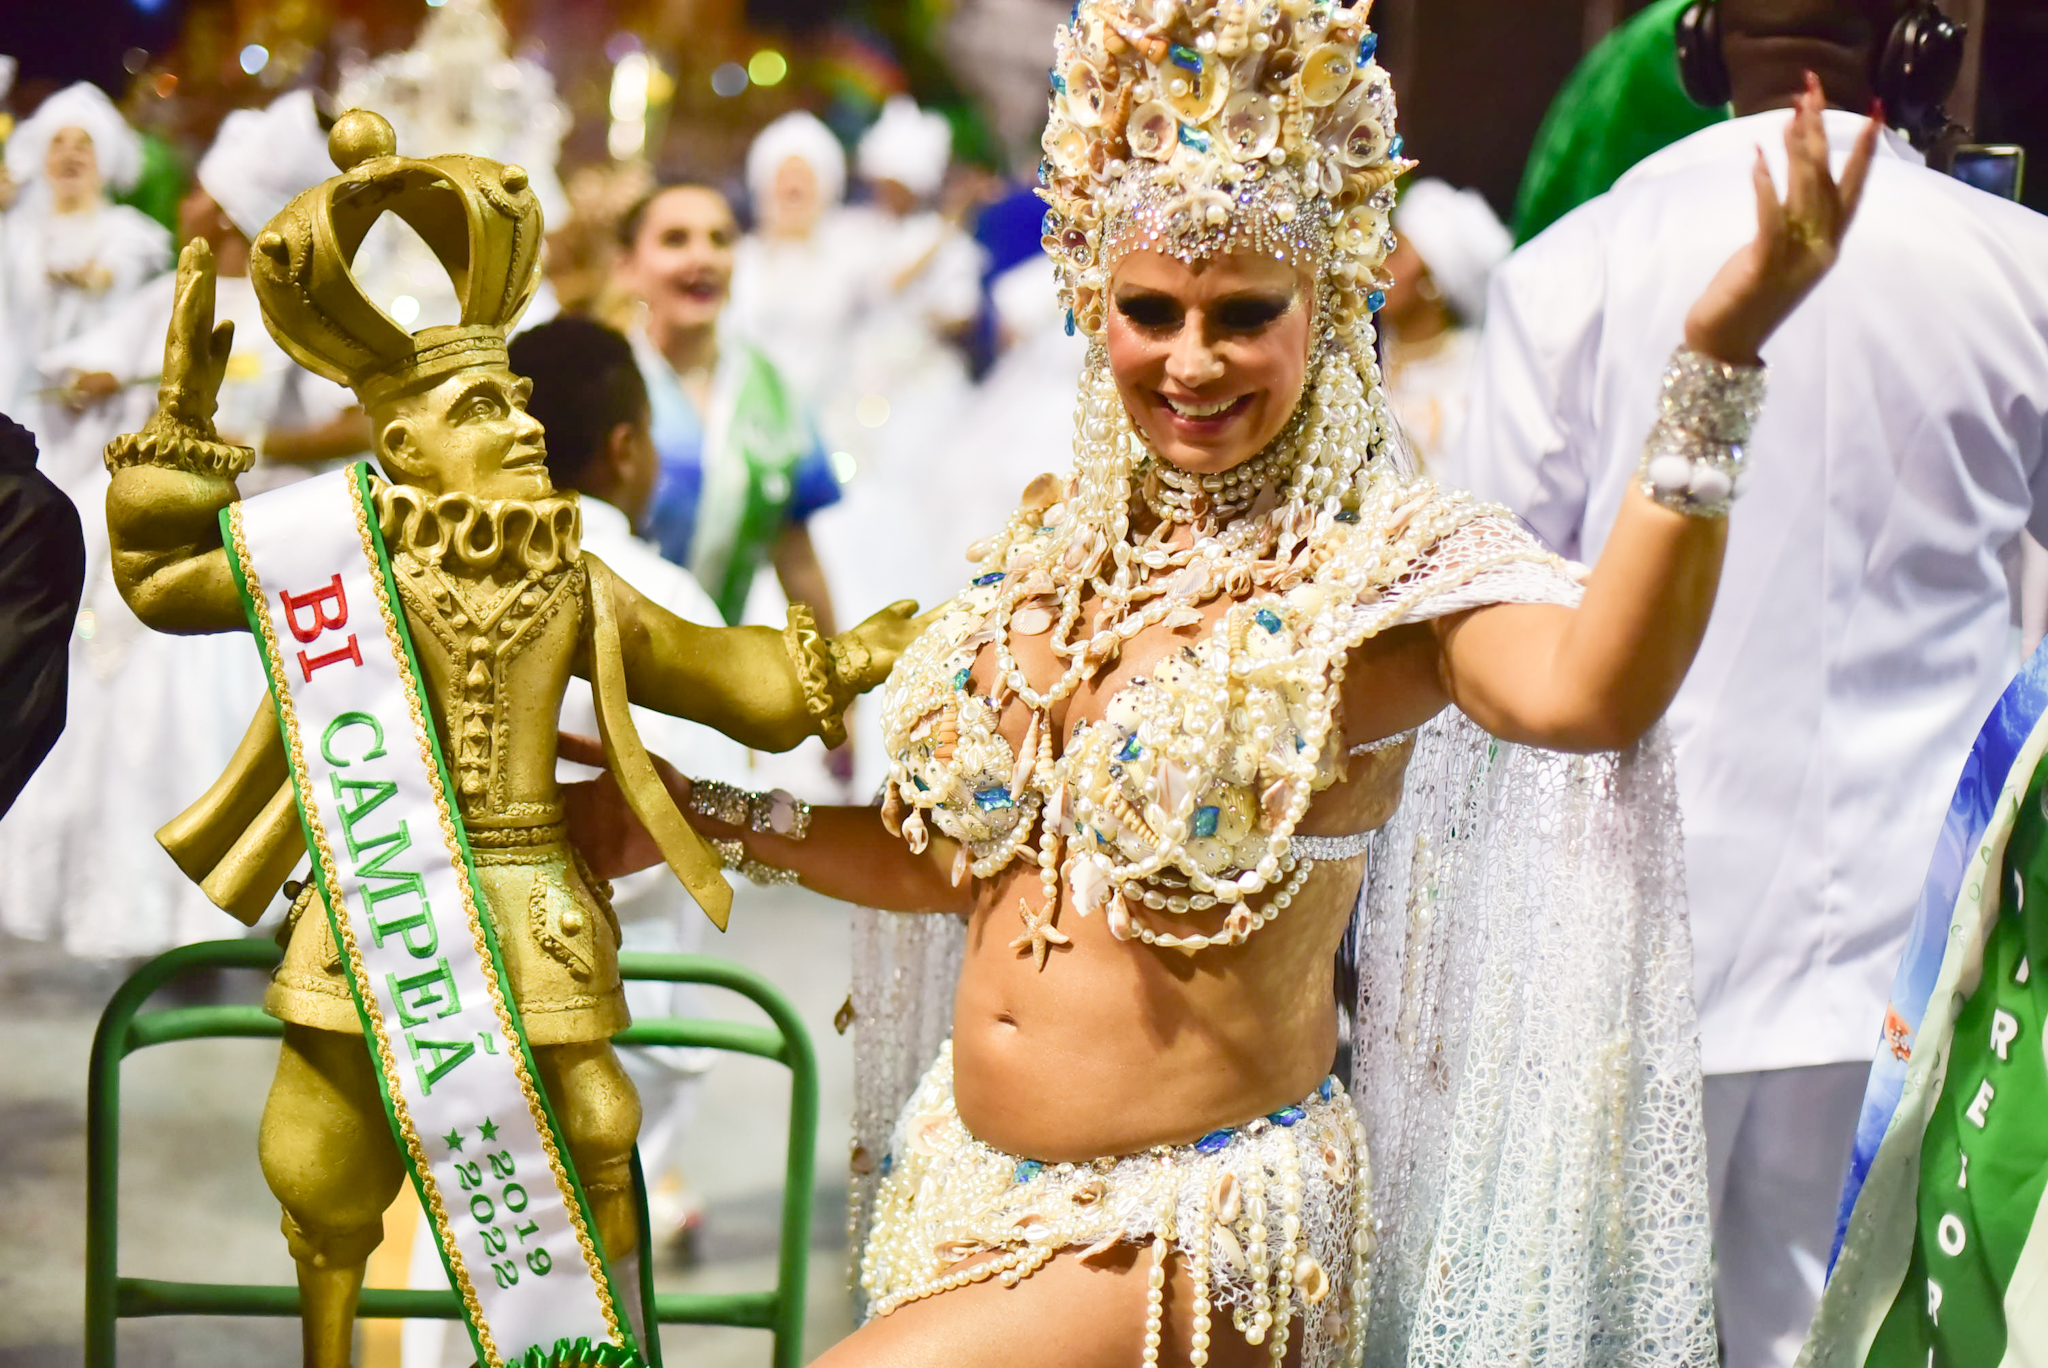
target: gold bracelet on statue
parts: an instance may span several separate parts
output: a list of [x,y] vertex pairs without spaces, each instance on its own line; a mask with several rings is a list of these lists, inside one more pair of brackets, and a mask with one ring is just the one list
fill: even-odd
[[256,459],[254,449],[205,438],[188,432],[147,430],[118,436],[107,444],[103,457],[109,473],[132,467],[149,466],[189,474],[232,479],[252,469]]
[[813,611],[804,603],[793,603],[789,606],[784,640],[803,694],[804,705],[818,734],[829,747],[838,747],[847,739],[843,715],[846,703],[836,696],[831,646],[819,631]]
[[811,805],[781,789],[764,792],[749,791],[715,780],[702,779],[692,781],[686,810],[730,826],[737,826],[761,834],[770,834],[800,842],[807,837],[812,812]]
[[739,873],[757,886],[788,886],[800,883],[800,876],[794,871],[776,867],[750,857],[742,841],[734,838],[721,838],[710,842],[720,858],[722,869]]

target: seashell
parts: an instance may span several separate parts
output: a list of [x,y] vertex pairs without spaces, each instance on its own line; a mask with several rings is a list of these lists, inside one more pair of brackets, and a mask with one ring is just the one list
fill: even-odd
[[1336,147],[1337,155],[1351,167],[1366,167],[1384,156],[1388,143],[1388,139],[1381,124],[1368,115],[1343,128]]
[[855,1145],[850,1158],[850,1168],[853,1173],[864,1176],[876,1171],[877,1163],[874,1154],[864,1147]]
[[1079,129],[1070,124],[1049,126],[1040,144],[1049,162],[1061,173],[1075,177],[1086,176],[1091,168],[1091,140]]
[[1042,714],[1033,712],[1025,734],[1018,748],[1017,758],[1008,785],[1008,791],[1014,795],[1023,795],[1037,758],[1037,742],[1042,720]]
[[1139,721],[1139,713],[1135,689],[1128,686],[1115,694],[1105,706],[1103,716],[1105,721],[1126,731],[1135,731]]
[[950,882],[952,887],[958,888],[963,885],[970,871],[971,866],[968,849],[963,845],[956,852],[950,871]]
[[1059,502],[1062,487],[1059,477],[1049,471],[1035,477],[1027,484],[1020,497],[1020,506],[1024,509],[1043,513]]
[[1140,106],[1131,113],[1126,128],[1126,137],[1133,156],[1154,161],[1164,161],[1170,158],[1178,144],[1179,123],[1173,110],[1157,100]]
[[1278,828],[1291,805],[1292,785],[1290,781],[1283,779],[1270,784],[1260,797],[1260,811],[1264,823],[1269,830]]
[[1080,1252],[1078,1259],[1086,1261],[1100,1256],[1115,1248],[1121,1241],[1121,1232],[1111,1231]]
[[1241,905],[1232,909],[1226,918],[1223,930],[1231,944],[1241,944],[1247,939],[1253,927],[1253,914],[1250,909]]
[[966,559],[970,562],[978,563],[986,559],[994,549],[994,539],[985,537],[970,543],[966,550]]
[[1216,1247],[1222,1252],[1225,1262],[1239,1272],[1249,1272],[1249,1262],[1237,1237],[1227,1226],[1217,1225],[1213,1229]]
[[881,814],[883,825],[890,835],[900,838],[902,818],[905,808],[898,786],[893,781],[887,788]]
[[1169,594],[1198,599],[1205,597],[1210,583],[1210,573],[1204,565],[1194,565],[1181,572],[1169,586]]
[[1361,195],[1369,195],[1391,184],[1419,164],[1411,159],[1392,159],[1367,169],[1351,178],[1353,188]]
[[1068,789],[1064,783],[1056,784],[1046,801],[1045,814],[1045,822],[1056,831],[1064,826],[1067,811]]
[[1328,600],[1328,592],[1319,586],[1311,584],[1305,584],[1289,592],[1286,596],[1287,603],[1306,617],[1312,617],[1320,612]]
[[1293,1269],[1294,1285],[1308,1304],[1312,1306],[1320,1304],[1329,1294],[1330,1288],[1328,1276],[1320,1262],[1311,1255],[1302,1255]]
[[1069,1198],[1076,1206],[1091,1207],[1099,1203],[1107,1194],[1107,1185],[1099,1178],[1090,1178],[1079,1184],[1070,1191]]
[[1319,160],[1316,164],[1319,185],[1325,196],[1336,197],[1344,188],[1344,172],[1337,158],[1330,157]]
[[1297,79],[1303,102],[1312,107],[1326,106],[1336,101],[1349,86],[1356,71],[1355,49],[1335,43],[1325,43],[1311,50],[1302,60],[1302,66]]
[[1172,760],[1164,760],[1158,769],[1158,778],[1161,804],[1168,812],[1177,811],[1189,792],[1191,785],[1190,777],[1184,768]]
[[1333,1140],[1325,1139],[1320,1146],[1318,1154],[1326,1174],[1332,1183],[1341,1186],[1348,1183],[1350,1175],[1350,1158],[1345,1149]]
[[1110,900],[1106,917],[1108,927],[1113,937],[1120,941],[1129,941],[1133,935],[1130,915],[1121,897],[1117,896]]
[[1033,1212],[1024,1214],[1013,1221],[1012,1226],[1029,1243],[1042,1243],[1054,1234],[1054,1225],[1040,1214]]
[[1350,1332],[1349,1322],[1339,1301],[1333,1301],[1324,1310],[1319,1322],[1319,1328],[1324,1338],[1333,1343],[1344,1343],[1349,1340]]
[[1241,1213],[1241,1195],[1240,1185],[1234,1173],[1224,1172],[1215,1181],[1210,1196],[1215,1219],[1225,1225],[1233,1225]]
[[1114,888],[1106,871],[1092,858],[1077,857],[1069,863],[1068,875],[1070,891],[1080,915],[1087,916],[1105,904]]
[[1112,91],[1094,65],[1084,60],[1076,60],[1068,65],[1064,73],[1066,89],[1065,112],[1070,121],[1083,128],[1099,128],[1114,101]]
[[907,1137],[911,1148],[917,1154],[929,1157],[939,1154],[947,1119],[943,1113],[924,1113],[913,1119],[909,1128]]
[[1182,607],[1169,612],[1162,621],[1169,630],[1177,630],[1184,627],[1196,626],[1204,622],[1204,615],[1198,610],[1191,607]]
[[933,1247],[933,1257],[942,1267],[957,1263],[983,1252],[988,1247],[978,1240],[956,1238],[938,1242]]
[[1229,94],[1230,80],[1226,64],[1212,56],[1202,58],[1200,72],[1190,72],[1176,67],[1165,77],[1167,101],[1185,124],[1196,126],[1205,124],[1221,110]]
[[1230,97],[1222,111],[1222,129],[1224,142],[1240,160],[1254,160],[1264,158],[1277,142],[1280,130],[1280,115],[1265,97],[1254,91],[1244,91]]
[[927,848],[929,841],[929,834],[920,813],[914,811],[903,821],[901,834],[912,854],[921,854]]
[[1365,206],[1357,206],[1347,212],[1337,234],[1337,244],[1340,250],[1354,254],[1368,254],[1380,235],[1382,217],[1379,211]]
[[1034,605],[1018,609],[1011,617],[1011,626],[1014,633],[1024,636],[1039,636],[1050,630],[1054,622],[1053,613],[1041,606]]

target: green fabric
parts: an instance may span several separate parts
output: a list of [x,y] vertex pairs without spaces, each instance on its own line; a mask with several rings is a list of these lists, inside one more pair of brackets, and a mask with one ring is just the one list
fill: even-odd
[[2048,974],[2034,975],[2030,967],[2048,957],[2048,822],[2042,806],[2048,795],[2048,764],[2033,778],[2007,846],[2002,897],[1982,954],[1982,975],[1956,1015],[1942,1088],[1927,1127],[1919,1164],[1918,1223],[1906,1275],[1865,1361],[1869,1368],[1923,1368],[1927,1365],[1997,1365],[2007,1357],[2009,1316],[2018,1292],[2037,1344],[2048,1308],[2027,1297],[2015,1276],[2039,1219],[2048,1170],[2048,1061],[2044,1061],[2041,1032],[2048,1023]]
[[814,441],[803,412],[774,366],[760,353],[747,347],[727,438],[745,459],[747,470],[746,496],[730,554],[721,573],[715,573],[704,583],[728,623],[740,622],[756,569],[768,560],[772,547],[787,526],[795,466],[809,451]]
[[1728,116],[1726,110],[1705,110],[1692,103],[1678,81],[1674,32],[1677,17],[1688,0],[1656,0],[1645,9],[1601,40],[1577,66],[1547,111],[1525,168],[1516,203],[1513,226],[1517,245],[1527,241],[1577,206],[1607,191],[1624,172],[1652,153]]
[[170,144],[153,133],[142,130],[139,134],[142,150],[142,171],[137,184],[127,193],[114,196],[115,202],[134,207],[165,226],[175,237],[178,233],[178,206],[188,187],[188,177],[182,162]]
[[645,1368],[644,1360],[631,1348],[610,1343],[594,1344],[587,1338],[580,1338],[573,1343],[565,1339],[558,1340],[551,1350],[544,1350],[538,1346],[530,1348],[511,1368]]

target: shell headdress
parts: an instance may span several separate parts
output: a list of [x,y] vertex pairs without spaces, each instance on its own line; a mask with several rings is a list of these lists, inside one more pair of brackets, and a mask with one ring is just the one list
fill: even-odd
[[1093,337],[1102,330],[1109,271],[1123,254],[1143,246],[1188,260],[1238,249],[1265,251],[1312,268],[1339,332],[1368,317],[1383,300],[1394,181],[1414,164],[1402,159],[1391,82],[1376,60],[1377,38],[1366,23],[1366,5],[1348,7],[1325,0],[1081,0],[1057,36],[1039,194],[1048,203],[1043,244],[1058,269],[1071,324]]

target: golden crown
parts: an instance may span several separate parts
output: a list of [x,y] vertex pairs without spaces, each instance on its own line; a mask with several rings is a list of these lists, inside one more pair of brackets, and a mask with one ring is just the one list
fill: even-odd
[[[376,113],[353,109],[336,122],[329,136],[329,154],[341,173],[298,195],[256,236],[250,270],[266,325],[281,347],[307,369],[354,388],[367,407],[426,386],[456,371],[506,362],[505,336],[539,286],[543,216],[523,168],[465,154],[418,159],[398,157],[392,125]],[[371,301],[353,270],[354,257],[371,228],[387,212],[414,229],[449,274],[462,309],[460,324],[410,332]]]

